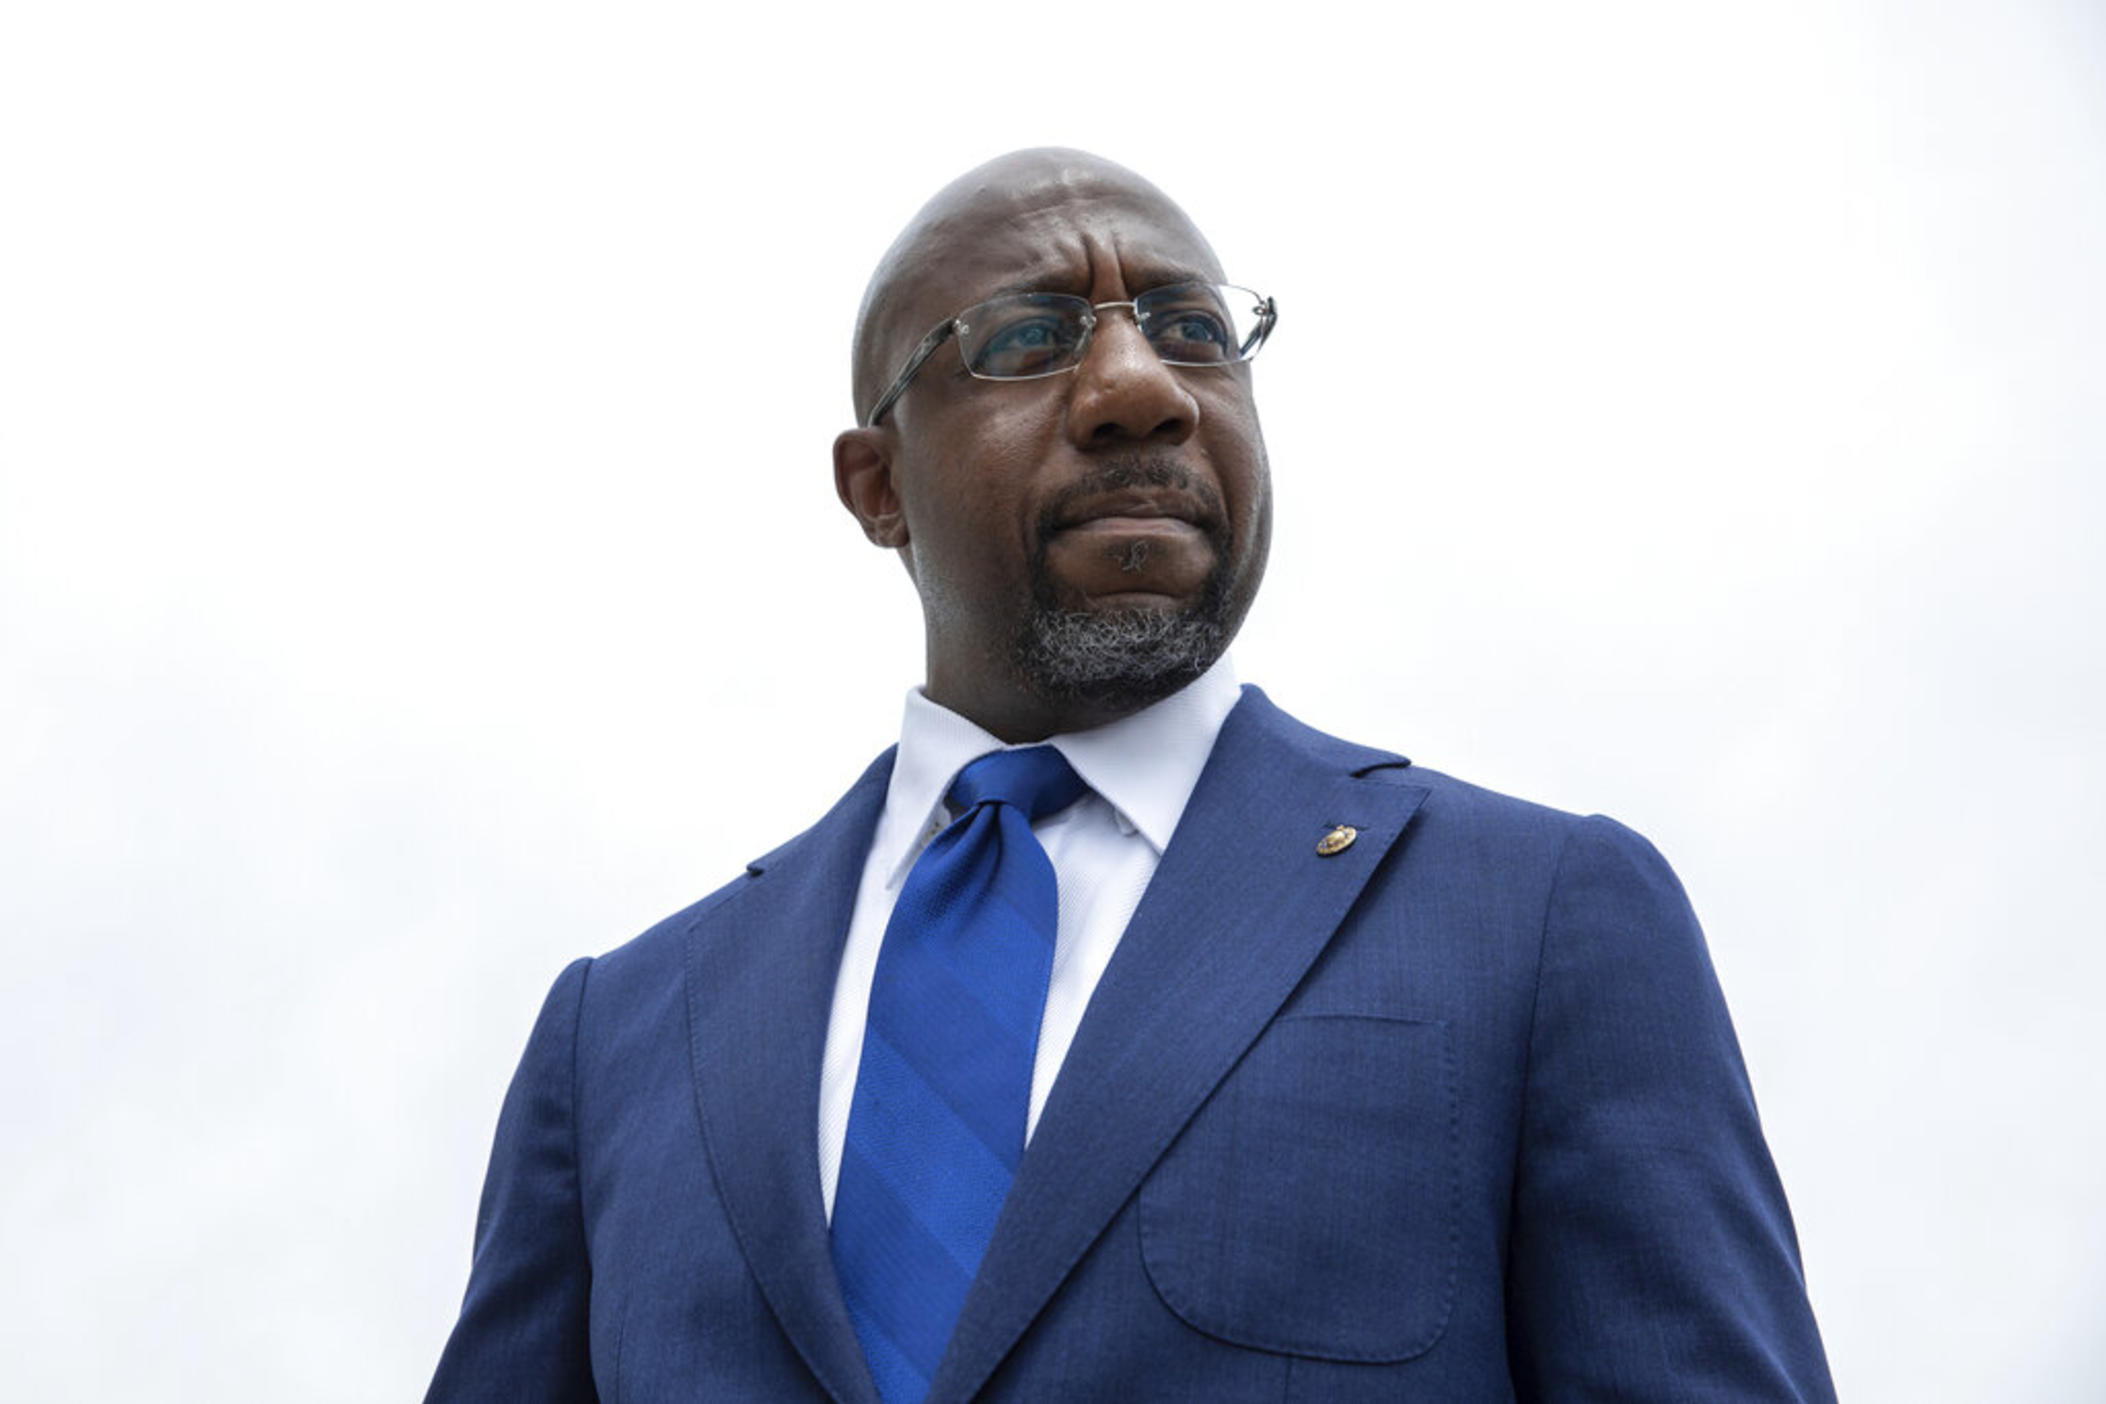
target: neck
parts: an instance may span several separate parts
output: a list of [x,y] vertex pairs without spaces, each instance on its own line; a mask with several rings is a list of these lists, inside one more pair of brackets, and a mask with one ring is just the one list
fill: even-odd
[[979,691],[951,686],[932,672],[923,687],[928,699],[964,717],[1009,745],[1039,742],[1051,736],[1082,731],[1107,724],[1142,709],[1148,702],[1131,700],[1120,703],[1075,699],[1048,700],[1018,689],[988,689]]

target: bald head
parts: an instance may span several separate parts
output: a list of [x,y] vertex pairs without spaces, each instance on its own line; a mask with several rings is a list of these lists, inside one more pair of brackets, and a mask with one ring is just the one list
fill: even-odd
[[1144,213],[1185,236],[1197,266],[1179,271],[1219,280],[1219,266],[1210,246],[1182,210],[1151,183],[1126,168],[1086,152],[1067,148],[1033,148],[1002,155],[961,175],[934,195],[912,218],[880,260],[867,287],[856,325],[853,361],[853,397],[859,423],[922,334],[963,307],[930,303],[933,274],[953,275],[983,263],[988,278],[1005,285],[1028,281],[1033,273],[1053,271],[1004,266],[1005,255],[991,248],[991,234],[1052,216],[1087,218],[1089,211]]

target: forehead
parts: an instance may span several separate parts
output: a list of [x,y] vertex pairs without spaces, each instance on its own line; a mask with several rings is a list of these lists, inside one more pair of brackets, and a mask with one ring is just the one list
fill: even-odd
[[930,221],[902,273],[910,320],[933,323],[983,299],[1008,291],[1037,290],[1122,298],[1168,282],[1197,277],[1218,280],[1222,275],[1211,248],[1183,212],[1153,189],[1103,181],[1050,178],[1018,189],[980,192]]

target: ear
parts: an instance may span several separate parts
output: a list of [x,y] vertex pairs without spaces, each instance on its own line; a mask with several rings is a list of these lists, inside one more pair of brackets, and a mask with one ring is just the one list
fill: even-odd
[[857,519],[869,541],[881,547],[897,549],[908,544],[907,525],[893,473],[887,430],[879,428],[855,428],[840,433],[833,445],[835,483],[841,502]]

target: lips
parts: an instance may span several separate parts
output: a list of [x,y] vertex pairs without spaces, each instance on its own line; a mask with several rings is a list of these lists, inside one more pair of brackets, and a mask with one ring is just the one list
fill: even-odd
[[1053,522],[1057,531],[1096,527],[1100,529],[1123,527],[1139,530],[1173,530],[1179,528],[1201,529],[1211,516],[1204,501],[1184,490],[1166,487],[1121,488],[1092,494],[1064,503]]
[[1110,561],[1123,579],[1128,580],[1145,564],[1162,577],[1202,574],[1229,551],[1227,519],[1222,500],[1210,481],[1167,451],[1105,458],[1046,502],[1038,518],[1037,550],[1043,563],[1049,551],[1066,559],[1073,570],[1082,571]]
[[1049,608],[1071,611],[1160,607],[1165,600],[1183,606],[1201,599],[1229,556],[1228,519],[1220,496],[1208,479],[1167,453],[1107,459],[1051,497],[1040,514],[1032,569],[1034,595]]

